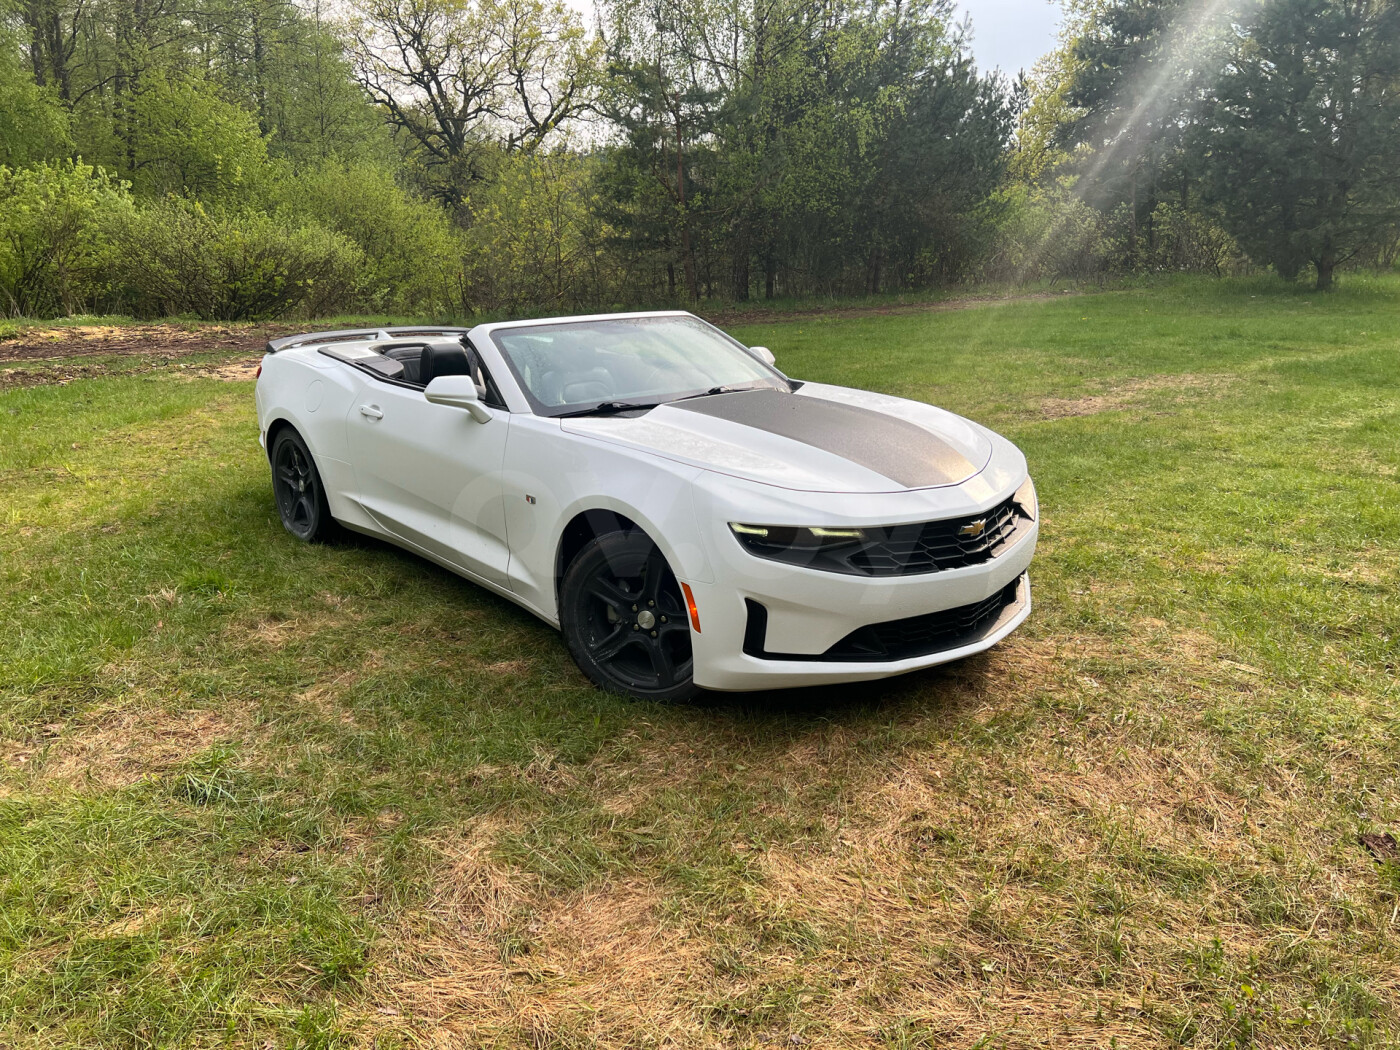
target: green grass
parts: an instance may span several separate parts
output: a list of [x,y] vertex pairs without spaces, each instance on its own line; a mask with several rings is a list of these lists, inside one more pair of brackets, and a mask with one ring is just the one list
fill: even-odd
[[370,541],[300,547],[277,524],[247,384],[163,373],[120,375],[0,391],[0,981],[0,1045],[13,1046],[534,1046],[1393,1046],[1400,1043],[1400,869],[1371,860],[1356,835],[1400,828],[1396,639],[1400,636],[1400,281],[1352,279],[1334,296],[1305,295],[1268,282],[1200,282],[951,311],[787,320],[735,329],[795,375],[925,398],[988,423],[1021,444],[1038,480],[1044,523],[1032,620],[997,651],[942,670],[866,686],[655,706],[605,696],[586,686],[554,633],[511,606],[410,556]]

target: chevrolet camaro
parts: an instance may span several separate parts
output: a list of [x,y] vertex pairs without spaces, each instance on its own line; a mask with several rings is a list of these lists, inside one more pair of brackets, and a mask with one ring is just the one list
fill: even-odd
[[583,674],[603,688],[645,698],[680,699],[703,689],[748,690],[877,679],[966,657],[995,645],[1025,620],[1030,610],[1029,564],[1038,538],[1038,500],[1021,451],[984,427],[922,402],[787,377],[763,347],[748,347],[690,313],[672,311],[488,323],[472,328],[422,327],[316,333],[273,339],[262,361],[255,393],[260,435],[270,463],[276,507],[287,530],[302,541],[324,540],[337,525],[395,543],[519,604],[559,630]]

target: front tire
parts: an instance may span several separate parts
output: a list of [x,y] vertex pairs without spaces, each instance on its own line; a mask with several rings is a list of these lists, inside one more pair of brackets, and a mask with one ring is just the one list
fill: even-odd
[[288,532],[306,543],[323,542],[330,534],[333,523],[323,485],[313,459],[303,439],[295,430],[287,427],[279,431],[273,442],[270,457],[272,468],[274,494],[280,518]]
[[674,701],[689,699],[699,692],[693,681],[693,656],[687,610],[678,581],[656,544],[641,531],[605,534],[590,541],[568,566],[561,589],[561,627],[572,657],[589,679],[602,689],[643,699]]

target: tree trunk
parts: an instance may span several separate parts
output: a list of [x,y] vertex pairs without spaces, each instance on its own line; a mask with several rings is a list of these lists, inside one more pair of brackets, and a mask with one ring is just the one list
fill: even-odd
[[675,111],[677,143],[677,197],[681,214],[681,234],[684,271],[689,299],[693,303],[699,301],[696,268],[691,238],[690,225],[685,196],[683,139],[679,105]]
[[776,261],[773,257],[769,256],[764,259],[765,298],[771,301],[775,296],[776,270]]
[[1315,289],[1320,292],[1330,291],[1335,286],[1335,271],[1336,263],[1334,253],[1326,252],[1321,256],[1313,261],[1316,268],[1316,280]]
[[253,16],[252,33],[253,54],[252,69],[254,80],[254,95],[260,132],[265,137],[271,132],[266,84],[266,58],[261,13],[256,11]]

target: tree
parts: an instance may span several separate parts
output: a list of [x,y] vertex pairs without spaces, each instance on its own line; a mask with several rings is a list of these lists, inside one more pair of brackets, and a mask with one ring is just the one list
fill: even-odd
[[54,89],[41,86],[20,59],[20,52],[14,37],[4,26],[0,24],[0,165],[18,166],[65,154],[71,146],[68,115]]
[[598,78],[598,47],[587,35],[577,14],[557,0],[369,0],[349,25],[357,72],[364,89],[435,177],[435,192],[453,205],[460,205],[467,185],[485,176],[484,164],[497,144],[510,151],[536,149],[567,123],[591,110]]
[[254,115],[221,97],[217,87],[208,81],[186,78],[172,80],[153,74],[145,79],[140,93],[132,103],[139,131],[131,149],[133,184],[153,196],[172,193],[190,196],[212,204],[239,200],[258,193],[266,164],[266,145],[259,133]]
[[603,173],[614,208],[607,217],[634,251],[646,243],[664,254],[671,288],[678,263],[691,299],[719,284],[737,301],[749,297],[756,266],[765,295],[808,291],[877,290],[956,276],[975,252],[972,215],[1001,178],[1011,116],[1000,81],[978,77],[951,22],[951,4],[943,0],[771,0],[740,5],[691,0],[612,0],[605,17],[615,90],[607,112],[626,137],[610,154]]
[[225,96],[253,113],[271,156],[313,165],[336,155],[362,160],[371,153],[388,157],[389,145],[383,122],[358,85],[341,41],[334,36],[324,14],[331,0],[202,0],[192,15],[200,24],[202,76],[219,84]]
[[1365,248],[1377,232],[1400,220],[1400,5],[1394,0],[1257,0],[1232,28],[1230,58],[1196,140],[1206,171],[1208,194],[1222,207],[1226,225],[1251,255],[1272,264],[1284,278],[1293,279],[1311,262],[1319,291],[1333,287],[1336,268]]
[[1219,52],[1214,43],[1221,3],[1196,4],[1180,0],[1108,0],[1081,10],[1081,25],[1060,56],[1059,83],[1060,124],[1054,137],[1058,144],[1076,153],[1073,168],[1079,177],[1076,188],[1079,197],[1106,214],[1118,213],[1124,225],[1124,263],[1135,268],[1151,257],[1157,245],[1154,218],[1162,201],[1171,199],[1187,207],[1197,178],[1182,142],[1218,68]]

